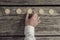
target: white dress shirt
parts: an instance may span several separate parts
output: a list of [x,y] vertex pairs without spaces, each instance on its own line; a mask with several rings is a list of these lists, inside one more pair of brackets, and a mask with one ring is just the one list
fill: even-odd
[[25,26],[24,35],[25,33],[25,39],[23,40],[36,40],[34,35],[35,31],[35,28],[33,26],[29,25],[27,26]]

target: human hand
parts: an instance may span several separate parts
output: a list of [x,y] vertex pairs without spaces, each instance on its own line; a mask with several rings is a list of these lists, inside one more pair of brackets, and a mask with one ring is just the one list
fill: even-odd
[[29,17],[29,13],[27,13],[25,20],[25,25],[27,26],[28,25],[32,25],[30,26],[36,27],[40,22],[41,24],[41,20],[40,19],[39,21],[40,17],[39,18],[37,14],[34,10],[32,13],[32,17],[30,19]]

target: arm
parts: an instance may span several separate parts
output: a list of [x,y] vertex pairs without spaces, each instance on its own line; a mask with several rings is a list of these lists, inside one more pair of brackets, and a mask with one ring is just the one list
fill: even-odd
[[35,31],[35,28],[33,26],[27,25],[29,26],[25,26],[25,31],[24,32],[25,36],[25,40],[36,40],[34,35]]
[[34,37],[35,33],[35,28],[38,24],[38,23],[42,22],[38,19],[41,17],[38,17],[37,13],[33,11],[32,17],[30,18],[28,18],[29,16],[28,12],[25,20],[25,26],[26,24],[24,33],[25,35],[25,39],[23,40],[36,40],[35,35]]

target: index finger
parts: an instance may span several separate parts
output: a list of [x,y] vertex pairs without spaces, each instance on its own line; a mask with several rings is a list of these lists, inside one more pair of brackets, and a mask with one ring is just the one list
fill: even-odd
[[27,12],[26,19],[27,20],[29,16],[29,15]]
[[38,17],[37,12],[33,11],[33,15],[32,18],[37,18]]

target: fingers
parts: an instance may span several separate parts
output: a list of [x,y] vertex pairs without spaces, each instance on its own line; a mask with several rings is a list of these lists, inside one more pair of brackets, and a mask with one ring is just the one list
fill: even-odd
[[37,19],[38,17],[37,13],[34,11],[32,12],[33,14],[32,18]]
[[32,13],[35,14],[36,13],[33,9]]
[[[29,19],[29,13],[27,13],[26,18],[26,20]],[[35,13],[35,11],[32,11],[32,17]]]
[[[27,13],[26,18],[26,20],[29,19],[29,13]],[[35,11],[33,11],[32,14],[32,16],[35,15]]]
[[[33,14],[31,18],[33,18],[33,19],[38,21],[39,24],[41,21],[42,20],[38,20],[41,18],[39,17],[38,17],[37,13],[34,11],[32,12]],[[26,19],[27,21],[29,18],[28,19],[29,15],[27,12]]]
[[33,11],[33,18],[39,22],[37,23],[41,23],[40,16],[39,18],[36,11]]
[[27,20],[29,16],[29,15],[27,12],[26,19]]
[[38,17],[38,21],[40,18],[41,17]]
[[39,23],[41,23],[41,20],[39,20]]
[[42,22],[41,21],[39,16],[38,19],[38,23]]

